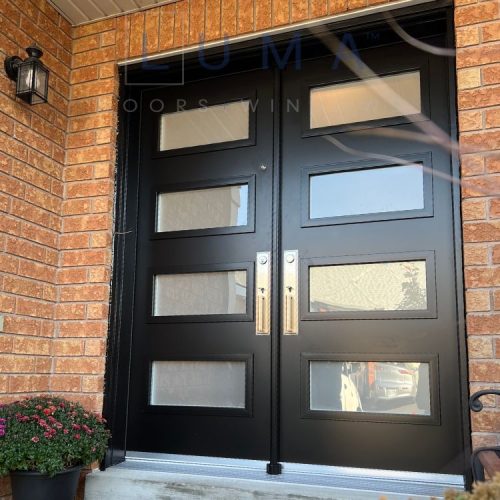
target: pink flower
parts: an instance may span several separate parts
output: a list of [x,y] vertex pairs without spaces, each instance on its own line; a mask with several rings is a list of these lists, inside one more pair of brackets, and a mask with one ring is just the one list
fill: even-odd
[[75,434],[74,437],[75,439],[79,440],[81,436],[79,435],[81,434]]
[[31,438],[31,441],[34,443],[38,443],[39,441],[39,437],[37,436],[35,436]]
[[52,438],[52,434],[49,432],[45,432],[44,435],[44,437],[48,438],[46,439],[50,439]]
[[63,432],[65,435],[69,433],[70,432],[66,429],[64,429]]
[[73,424],[72,427],[74,430],[80,430],[81,428],[82,427],[78,424]]

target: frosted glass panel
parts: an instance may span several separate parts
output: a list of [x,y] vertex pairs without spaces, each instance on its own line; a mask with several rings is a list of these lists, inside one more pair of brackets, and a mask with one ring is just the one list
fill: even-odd
[[176,406],[214,407],[225,408],[245,408],[246,364],[242,361],[154,361],[152,368],[152,381],[150,401],[151,405]]
[[154,299],[154,316],[233,314],[246,314],[247,282],[247,271],[225,271],[218,272],[177,274],[159,275],[155,276]]
[[[322,127],[333,126],[386,118],[416,114],[421,112],[420,85],[420,73],[416,71],[401,74],[368,79],[360,81],[348,82],[313,88],[310,93],[310,128],[313,129]],[[386,85],[394,92],[404,100],[403,104],[396,103],[389,93],[387,94]],[[387,100],[382,97],[387,95]]]
[[430,415],[430,396],[429,363],[407,362],[374,362],[310,361],[310,410],[328,411],[372,412],[390,414]]
[[244,100],[225,104],[192,109],[163,114],[161,118],[160,133],[160,150],[162,151],[241,140],[249,138],[249,121],[250,101]]
[[314,175],[310,177],[310,219],[356,215],[424,209],[424,196],[423,169],[421,165],[413,165],[411,166],[399,166]]
[[164,193],[158,194],[157,213],[157,231],[162,232],[216,228],[247,225],[248,203],[248,184],[177,192]]
[[426,267],[426,261],[404,261],[402,262],[389,262],[362,264],[315,266],[310,268],[310,312],[385,311],[412,310],[427,310]]

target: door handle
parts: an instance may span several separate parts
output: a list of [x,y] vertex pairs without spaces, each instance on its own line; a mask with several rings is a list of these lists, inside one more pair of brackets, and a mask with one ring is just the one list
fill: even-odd
[[283,321],[284,325],[283,330],[283,335],[297,335],[299,323],[298,318],[298,250],[286,250],[284,253],[283,276]]
[[270,252],[258,252],[256,258],[256,294],[255,298],[256,310],[256,335],[269,335],[270,333],[271,316],[270,311],[271,272],[271,256]]

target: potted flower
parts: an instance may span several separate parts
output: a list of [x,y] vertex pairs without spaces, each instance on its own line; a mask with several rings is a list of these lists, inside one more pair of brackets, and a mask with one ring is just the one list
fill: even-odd
[[110,435],[105,426],[105,420],[100,416],[87,411],[79,404],[55,397],[43,396],[30,398],[6,405],[0,405],[0,476],[11,473],[13,500],[44,500],[49,499],[74,500],[82,467],[102,459],[105,453]]

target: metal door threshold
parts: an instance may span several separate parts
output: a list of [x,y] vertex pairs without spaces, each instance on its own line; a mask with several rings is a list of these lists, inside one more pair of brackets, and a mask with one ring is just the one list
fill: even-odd
[[116,470],[131,470],[194,476],[202,476],[221,479],[258,481],[273,484],[290,485],[293,492],[293,485],[331,488],[371,492],[387,496],[393,494],[397,496],[443,497],[446,489],[464,490],[464,476],[455,475],[381,470],[289,463],[283,463],[283,474],[273,476],[266,474],[266,461],[260,461],[211,457],[191,456],[137,452],[128,452],[125,462],[112,468]]

